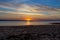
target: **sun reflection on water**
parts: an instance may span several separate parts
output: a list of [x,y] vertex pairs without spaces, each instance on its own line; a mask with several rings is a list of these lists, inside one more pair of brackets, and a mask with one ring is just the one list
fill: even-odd
[[24,20],[26,20],[26,25],[30,25],[31,23],[32,18],[28,17]]
[[30,20],[27,20],[26,25],[30,25]]

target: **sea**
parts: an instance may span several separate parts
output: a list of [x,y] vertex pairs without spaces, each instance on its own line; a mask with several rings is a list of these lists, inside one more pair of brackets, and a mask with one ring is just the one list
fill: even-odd
[[30,25],[51,25],[51,23],[60,23],[60,21],[0,21],[0,26],[19,26]]

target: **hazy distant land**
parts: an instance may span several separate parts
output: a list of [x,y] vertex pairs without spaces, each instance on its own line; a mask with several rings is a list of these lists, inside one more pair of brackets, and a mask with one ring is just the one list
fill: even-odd
[[59,23],[57,22],[53,23],[49,23],[52,25],[60,25],[60,21]]

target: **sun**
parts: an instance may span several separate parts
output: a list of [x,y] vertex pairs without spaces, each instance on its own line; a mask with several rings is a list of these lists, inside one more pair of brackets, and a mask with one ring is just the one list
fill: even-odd
[[32,19],[31,17],[25,17],[24,20],[29,21],[33,20]]
[[32,18],[31,17],[27,17],[25,18],[26,22],[26,25],[30,25],[31,23]]
[[23,18],[26,22],[26,25],[30,25],[31,23],[32,18],[29,16],[27,16]]
[[30,17],[26,17],[25,20],[27,21],[31,21],[33,19]]

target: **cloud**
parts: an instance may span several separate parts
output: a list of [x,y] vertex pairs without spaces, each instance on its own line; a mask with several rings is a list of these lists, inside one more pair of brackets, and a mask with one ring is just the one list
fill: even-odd
[[0,0],[0,2],[4,2],[13,3],[17,4],[18,3],[29,1],[30,0]]
[[25,2],[30,0],[13,0],[9,2],[11,2],[17,4],[15,3],[20,3]]
[[37,5],[31,5],[25,4],[21,4],[20,7],[17,8],[17,10],[23,10],[33,12],[37,12],[48,11],[60,11],[60,10],[56,9],[57,8],[52,8],[47,6]]
[[[12,4],[11,2],[9,3],[0,2],[0,7],[5,8],[6,8],[19,11],[20,12],[40,12],[51,11],[49,12],[54,11],[60,11],[60,10],[56,8],[52,8],[48,6],[39,5],[35,4],[23,4],[25,3],[16,4],[15,1],[20,2],[21,0],[11,0],[14,2]],[[23,0],[21,1],[30,1],[28,0]]]
[[[9,19],[13,19],[17,20],[15,19],[19,20],[27,16],[32,17],[30,18],[34,18],[38,20],[56,20],[60,19],[59,16],[60,18],[60,9],[54,8],[52,8],[48,6],[39,5],[33,4],[35,5],[31,4],[22,4],[24,3],[17,4],[18,1],[16,0],[15,1],[17,1],[15,5],[15,3],[3,3],[4,2],[0,3],[0,9],[1,7],[0,12],[0,19],[6,19],[4,18]],[[14,2],[14,0],[12,1]],[[28,0],[26,0],[26,1],[27,1]]]

